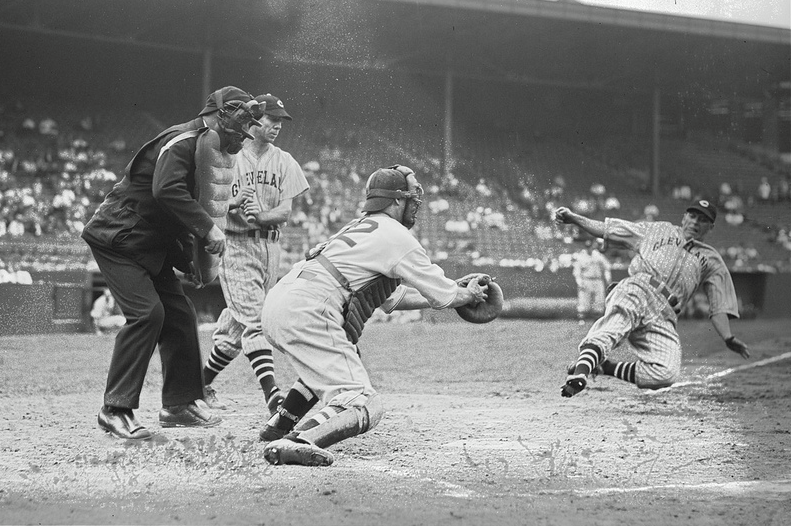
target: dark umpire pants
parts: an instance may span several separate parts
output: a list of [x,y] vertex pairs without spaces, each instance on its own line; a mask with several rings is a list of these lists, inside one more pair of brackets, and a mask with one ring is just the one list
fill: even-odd
[[185,404],[203,397],[203,382],[202,361],[198,337],[197,318],[194,306],[185,294],[181,283],[168,264],[155,277],[133,260],[111,250],[91,245],[91,250],[100,270],[126,319],[126,324],[117,334],[103,402],[110,406],[135,409],[139,407],[139,399],[152,354],[158,343],[163,373],[162,404],[166,406]]

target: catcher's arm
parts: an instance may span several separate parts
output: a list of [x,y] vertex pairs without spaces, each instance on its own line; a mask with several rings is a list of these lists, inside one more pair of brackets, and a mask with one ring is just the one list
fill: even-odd
[[575,213],[566,207],[560,207],[555,209],[553,215],[557,224],[574,224],[595,237],[604,238],[605,226],[604,222],[588,218]]
[[[479,285],[477,281],[473,280],[464,287],[458,287],[456,296],[446,308],[455,308],[464,305],[485,301],[487,297],[486,292],[488,285]],[[395,307],[394,310],[415,310],[432,308],[427,299],[422,296],[418,290],[411,287],[406,287],[406,291],[403,297]]]
[[711,322],[715,329],[725,342],[727,347],[732,351],[747,359],[751,356],[748,347],[744,342],[732,335],[728,315],[725,313],[718,313],[711,316]]

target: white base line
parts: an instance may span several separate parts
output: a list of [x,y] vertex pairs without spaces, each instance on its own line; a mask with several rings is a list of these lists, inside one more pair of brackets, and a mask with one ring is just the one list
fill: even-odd
[[463,486],[443,481],[436,480],[429,477],[421,477],[410,473],[406,471],[375,465],[370,466],[366,466],[366,469],[370,469],[398,477],[402,478],[415,479],[423,482],[427,482],[438,486],[444,489],[443,494],[446,496],[465,499],[480,498],[482,495],[473,490],[467,488]]
[[673,388],[685,386],[703,384],[713,379],[723,377],[736,372],[762,366],[786,359],[791,358],[791,351],[783,354],[755,362],[731,368],[715,373],[709,375],[700,380],[689,381],[676,383],[671,386],[651,391],[646,391],[646,393],[657,393],[666,391]]
[[613,494],[621,494],[663,490],[721,490],[734,493],[760,492],[771,493],[791,493],[791,479],[780,479],[778,480],[754,481],[736,481],[720,483],[715,482],[695,484],[669,484],[626,488],[622,487],[601,488],[586,490],[576,490],[572,489],[540,491],[529,496],[552,494],[566,494],[571,493],[586,496],[593,496]]

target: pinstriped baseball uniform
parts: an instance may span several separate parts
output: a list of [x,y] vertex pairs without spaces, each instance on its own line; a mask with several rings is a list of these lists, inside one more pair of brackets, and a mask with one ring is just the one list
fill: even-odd
[[[264,306],[262,320],[264,331],[275,348],[285,353],[301,380],[326,404],[345,407],[362,406],[375,392],[355,345],[350,342],[343,328],[343,307],[350,295],[316,259],[296,263],[291,271],[271,289]],[[447,307],[456,298],[458,285],[445,276],[441,268],[431,262],[424,248],[400,222],[384,214],[375,213],[351,222],[333,236],[322,253],[350,283],[355,291],[380,275],[402,279],[402,283],[380,308],[391,312],[406,293],[406,285],[417,289],[433,308]]]
[[[241,352],[248,354],[252,351],[270,348],[262,333],[260,315],[266,294],[276,280],[280,262],[281,247],[278,241],[271,238],[273,234],[262,231],[257,238],[248,235],[252,228],[240,208],[229,211],[226,235],[226,252],[221,261],[219,276],[226,305],[219,318],[213,337],[214,346],[233,359]],[[290,154],[270,143],[267,149],[259,158],[248,148],[244,148],[237,156],[237,177],[232,186],[232,193],[234,197],[245,187],[253,187],[263,210],[271,210],[280,204],[282,200],[295,198],[307,190],[309,186],[301,167]]]
[[578,289],[578,295],[577,312],[580,317],[588,313],[595,312],[600,313],[604,311],[605,286],[611,279],[610,263],[602,253],[595,249],[590,253],[584,250],[574,254],[573,273]]
[[629,267],[629,277],[621,281],[607,297],[605,315],[595,322],[580,345],[595,344],[606,355],[627,336],[639,359],[635,371],[635,382],[640,388],[667,385],[675,380],[680,372],[681,358],[681,346],[676,329],[677,315],[668,298],[674,296],[678,301],[675,308],[680,309],[701,285],[710,302],[710,314],[725,313],[733,317],[738,317],[737,299],[732,279],[721,257],[713,247],[696,240],[685,240],[682,228],[667,222],[648,222],[636,223],[608,217],[605,221],[605,239],[612,243],[621,243],[637,252]]

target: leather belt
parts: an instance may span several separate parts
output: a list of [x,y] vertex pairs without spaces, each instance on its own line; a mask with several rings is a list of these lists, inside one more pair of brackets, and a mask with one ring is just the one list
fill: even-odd
[[253,229],[242,232],[238,232],[225,230],[226,235],[246,236],[258,240],[262,239],[266,241],[275,242],[279,241],[280,237],[280,231],[276,229],[269,230]]
[[677,297],[673,294],[670,291],[664,283],[659,281],[653,276],[649,280],[649,284],[659,293],[665,298],[673,309],[677,312],[681,309],[678,308],[679,301]]

